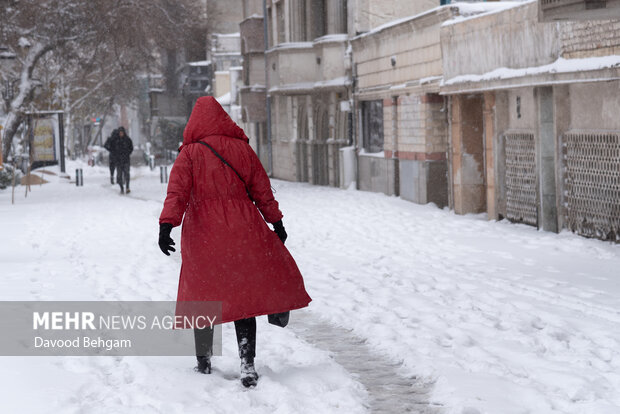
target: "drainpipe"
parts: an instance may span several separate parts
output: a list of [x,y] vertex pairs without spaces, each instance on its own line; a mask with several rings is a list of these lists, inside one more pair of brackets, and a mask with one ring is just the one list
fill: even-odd
[[271,98],[268,91],[268,79],[269,77],[267,56],[266,53],[269,47],[268,24],[267,7],[266,0],[263,0],[263,22],[265,51],[264,56],[265,71],[266,105],[267,129],[266,133],[267,135],[268,169],[268,174],[271,178],[273,174],[272,139],[271,110]]
[[400,178],[399,161],[398,152],[399,148],[398,137],[398,96],[392,96],[392,123],[391,127],[392,131],[393,146],[392,157],[394,161],[394,196],[400,196]]
[[352,59],[351,66],[351,143],[354,147],[355,159],[355,176],[356,190],[360,190],[360,183],[359,176],[360,178],[359,157],[359,142],[358,135],[362,133],[362,132],[358,125],[359,121],[357,110],[357,105],[358,101],[356,98],[355,93],[357,85],[357,67],[354,61]]
[[448,106],[447,107],[448,127],[448,134],[447,165],[447,170],[448,178],[447,176],[448,194],[448,207],[453,210],[455,209],[454,196],[453,164],[452,123],[452,114],[453,110],[452,105],[452,95],[447,95],[449,96],[444,96],[444,107]]

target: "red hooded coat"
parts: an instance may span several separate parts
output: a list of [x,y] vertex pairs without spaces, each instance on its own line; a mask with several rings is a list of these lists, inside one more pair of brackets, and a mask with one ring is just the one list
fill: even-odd
[[[305,290],[303,279],[294,260],[284,245],[265,222],[273,223],[282,219],[282,214],[273,195],[268,177],[242,129],[233,121],[213,97],[203,97],[198,99],[185,129],[183,145],[171,171],[166,198],[159,222],[179,226],[183,220],[181,240],[182,263],[177,301],[222,301],[222,323],[254,316],[282,312],[307,306],[311,299]],[[207,142],[241,175],[255,204],[249,199],[244,184],[231,168],[227,166],[199,141]]]

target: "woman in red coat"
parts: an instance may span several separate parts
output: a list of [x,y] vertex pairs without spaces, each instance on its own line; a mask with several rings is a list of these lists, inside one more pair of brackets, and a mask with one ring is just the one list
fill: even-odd
[[[273,195],[268,177],[258,158],[248,143],[248,138],[213,97],[201,97],[197,101],[184,132],[184,140],[171,172],[165,203],[159,220],[160,228],[159,245],[165,255],[174,250],[170,230],[182,222],[181,245],[182,262],[177,301],[217,301],[222,303],[222,319],[216,323],[235,322],[241,360],[241,380],[244,386],[255,386],[258,376],[254,368],[256,325],[255,316],[289,311],[307,306],[311,299],[305,290],[303,279],[294,260],[283,244],[287,236],[282,223],[283,216]],[[195,330],[198,371],[209,374],[212,343],[212,329]],[[207,145],[211,146],[229,165],[222,161]],[[274,231],[270,230],[266,222],[273,224]]]

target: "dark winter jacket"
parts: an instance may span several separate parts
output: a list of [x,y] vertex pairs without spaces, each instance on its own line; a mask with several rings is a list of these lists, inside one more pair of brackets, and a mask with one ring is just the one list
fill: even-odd
[[118,135],[118,129],[114,129],[111,135],[107,138],[105,143],[104,144],[104,148],[109,151],[109,160],[110,164],[116,164],[115,154],[112,151],[112,143],[117,139]]
[[[216,301],[222,303],[222,319],[214,323],[233,321],[259,315],[282,312],[307,306],[311,300],[305,290],[302,276],[294,260],[276,233],[270,230],[266,222],[275,223],[283,218],[272,192],[269,179],[258,158],[248,143],[248,138],[240,127],[236,125],[213,97],[201,97],[197,101],[185,129],[182,149],[171,171],[166,198],[159,222],[179,226],[183,220],[181,239],[182,266],[178,291],[177,304],[186,301]],[[206,147],[197,142],[207,142],[241,175],[241,179]],[[177,316],[184,316],[177,306]]]
[[[121,164],[125,164],[130,162],[130,156],[133,151],[133,145],[132,141],[126,133],[124,128],[121,127],[114,131],[111,137],[106,142],[104,146],[110,153],[110,161],[120,165]],[[124,137],[119,136],[121,131],[124,133]]]

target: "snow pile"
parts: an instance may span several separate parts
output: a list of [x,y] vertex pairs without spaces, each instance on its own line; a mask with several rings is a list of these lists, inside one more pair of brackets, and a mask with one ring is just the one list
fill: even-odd
[[[458,216],[431,206],[420,206],[385,195],[274,181],[289,236],[287,243],[304,276],[313,301],[308,311],[361,336],[375,353],[390,358],[405,376],[422,377],[435,382],[431,400],[446,414],[617,414],[620,410],[620,246],[581,238],[569,233],[553,234],[506,222],[488,222],[484,215]],[[259,317],[257,367],[262,377],[256,390],[240,391],[234,333],[229,325],[224,328],[224,355],[213,362],[217,371],[209,377],[192,373],[193,358],[5,358],[1,358],[4,412],[173,413],[217,412],[222,413],[366,413],[367,395],[356,380],[327,354],[296,337],[291,329],[274,328]],[[35,187],[25,200],[22,192],[11,207],[9,192],[0,192],[0,222],[6,243],[1,250],[0,300],[174,300],[176,293],[180,263],[178,252],[167,258],[157,249],[157,220],[165,194],[157,169],[133,168],[131,196],[119,196],[117,187],[109,185],[107,167],[94,167],[68,162],[67,172],[84,167],[84,188],[60,182]],[[172,235],[179,245],[180,230],[175,228]]]
[[[0,357],[2,398],[0,405],[2,413],[135,413],[187,414],[210,413],[324,413],[343,412],[361,414],[366,412],[366,392],[350,374],[332,360],[328,352],[318,349],[295,337],[291,330],[268,325],[265,318],[259,318],[257,369],[261,376],[258,388],[245,392],[238,379],[239,366],[234,329],[230,323],[223,328],[224,356],[214,358],[214,374],[202,375],[193,372],[195,357]],[[23,195],[23,186],[16,194],[16,204],[11,206],[10,191],[0,191],[0,223],[2,230],[0,300],[175,300],[181,261],[177,253],[173,258],[164,256],[157,247],[158,218],[166,187],[159,183],[159,169],[132,168],[132,195],[120,196],[118,187],[110,184],[108,166],[90,167],[82,162],[67,161],[67,169],[73,179],[75,168],[83,168],[84,188],[60,180],[41,186],[34,186],[26,199]],[[177,227],[172,234],[179,247],[180,231]],[[57,173],[57,167],[46,168]]]
[[353,328],[355,334],[365,337],[376,352],[391,356],[395,362],[402,362],[404,373],[436,379],[434,402],[443,405],[447,414],[505,414],[530,413],[617,414],[620,410],[620,283],[617,275],[620,264],[620,246],[584,239],[569,233],[556,234],[541,232],[531,227],[503,222],[488,222],[484,216],[457,216],[430,206],[420,206],[385,196],[281,183],[276,186],[290,237],[287,243],[297,259],[314,301],[311,308],[339,325]]
[[442,85],[451,85],[469,82],[477,82],[506,79],[535,75],[545,74],[578,72],[620,67],[620,55],[612,55],[608,56],[570,59],[559,58],[551,64],[534,67],[515,69],[502,67],[480,75],[470,74],[457,76],[445,81]]

